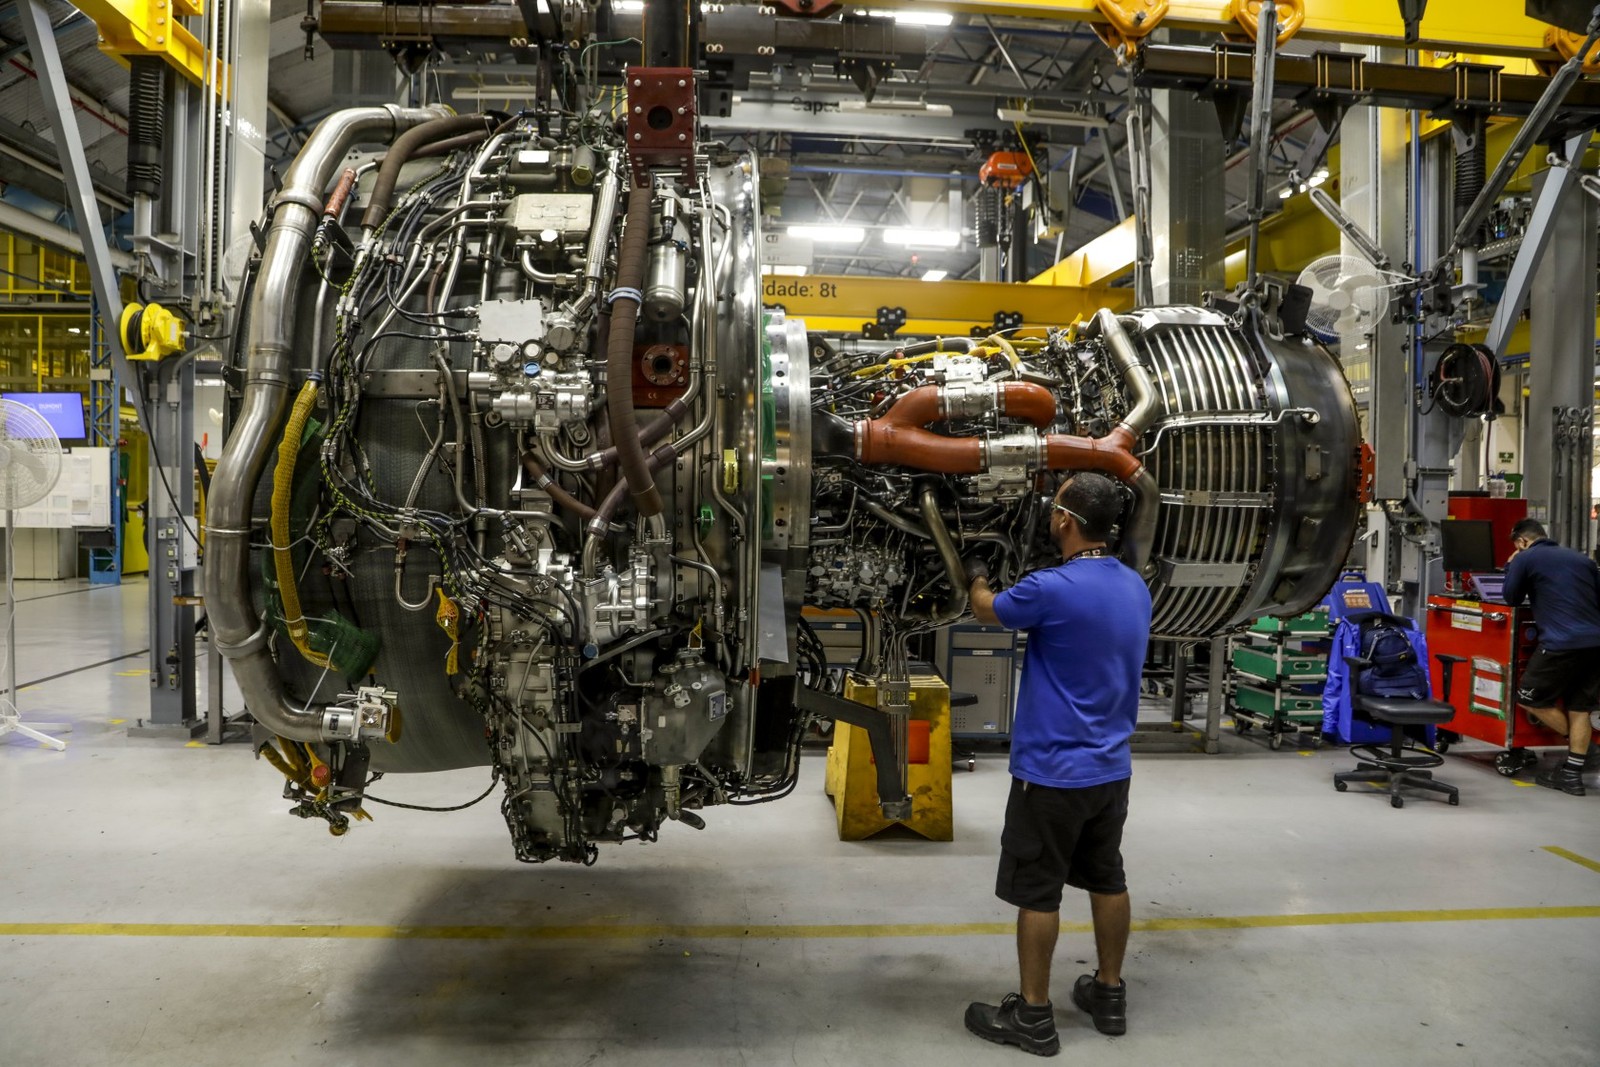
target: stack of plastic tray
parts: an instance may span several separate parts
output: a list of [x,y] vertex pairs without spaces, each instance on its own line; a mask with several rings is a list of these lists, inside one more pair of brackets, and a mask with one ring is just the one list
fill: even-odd
[[1232,650],[1234,723],[1241,736],[1259,727],[1267,736],[1270,748],[1277,750],[1289,734],[1307,734],[1313,747],[1321,743],[1322,694],[1326,679],[1331,627],[1326,610],[1321,609],[1290,619],[1264,618],[1257,621]]

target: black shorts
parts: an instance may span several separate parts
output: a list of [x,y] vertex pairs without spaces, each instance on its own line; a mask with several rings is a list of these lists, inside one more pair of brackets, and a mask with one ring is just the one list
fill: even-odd
[[1120,846],[1128,808],[1130,779],[1079,789],[1061,789],[1041,786],[1014,779],[1005,816],[996,892],[997,897],[1019,908],[1044,912],[1059,911],[1064,884],[1098,894],[1117,894],[1127,891]]
[[1517,699],[1522,704],[1539,708],[1554,707],[1559,703],[1568,711],[1600,711],[1600,648],[1554,651],[1539,647],[1525,666],[1518,681]]

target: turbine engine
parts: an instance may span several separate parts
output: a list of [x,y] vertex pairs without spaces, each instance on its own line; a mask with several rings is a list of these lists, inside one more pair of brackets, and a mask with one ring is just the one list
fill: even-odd
[[[1195,639],[1311,606],[1334,580],[1357,525],[1358,437],[1352,400],[1335,361],[1317,345],[1193,307],[1100,313],[1080,329],[879,347],[835,347],[761,305],[756,160],[709,146],[671,178],[633,168],[611,123],[389,107],[351,109],[326,118],[302,149],[270,209],[251,286],[242,401],[209,495],[206,571],[208,620],[257,724],[256,749],[282,772],[294,812],[345,833],[377,775],[485,766],[503,790],[502,809],[518,859],[594,862],[601,841],[652,840],[669,821],[699,826],[703,808],[773,800],[795,788],[803,730],[819,715],[872,726],[886,811],[902,804],[907,643],[965,611],[961,556],[980,552],[1006,577],[1042,561],[1046,495],[1065,471],[1106,470],[1128,488],[1119,550],[1152,583],[1159,636]],[[825,692],[818,647],[800,615],[806,605],[856,609],[869,625],[860,669],[878,682],[879,707],[861,709]]]

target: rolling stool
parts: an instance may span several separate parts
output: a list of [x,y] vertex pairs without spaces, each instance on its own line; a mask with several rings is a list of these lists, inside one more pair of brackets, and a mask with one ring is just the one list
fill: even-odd
[[1348,655],[1344,660],[1350,670],[1351,711],[1367,716],[1375,722],[1389,725],[1391,730],[1387,749],[1378,744],[1353,745],[1349,751],[1358,758],[1357,770],[1333,774],[1336,791],[1345,792],[1350,781],[1387,785],[1391,805],[1397,809],[1405,806],[1401,788],[1407,786],[1445,794],[1450,805],[1459,805],[1458,788],[1433,779],[1431,768],[1441,765],[1444,758],[1431,751],[1413,755],[1403,754],[1405,727],[1415,725],[1439,725],[1455,718],[1455,709],[1449,702],[1455,664],[1463,661],[1462,657],[1440,654],[1438,658],[1443,670],[1444,700],[1388,698],[1363,695],[1359,692],[1359,671],[1373,666],[1372,660]]

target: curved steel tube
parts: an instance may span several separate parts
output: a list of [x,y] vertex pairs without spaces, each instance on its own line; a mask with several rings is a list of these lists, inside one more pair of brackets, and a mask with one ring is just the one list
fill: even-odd
[[933,486],[925,486],[920,495],[920,505],[929,535],[941,557],[952,591],[949,601],[929,614],[928,623],[937,627],[945,626],[958,620],[968,606],[969,596],[964,567],[957,547],[940,513],[937,492]]
[[264,726],[291,740],[314,741],[323,739],[324,708],[297,705],[287,700],[268,647],[269,628],[256,614],[251,601],[249,532],[254,494],[287,409],[293,381],[292,342],[301,277],[309,257],[310,242],[322,210],[322,196],[349,149],[358,142],[389,141],[406,130],[446,114],[439,108],[403,108],[392,106],[349,109],[331,115],[318,126],[288,172],[273,215],[252,304],[243,407],[215,473],[208,502],[206,606],[214,642],[230,662],[249,711]]

